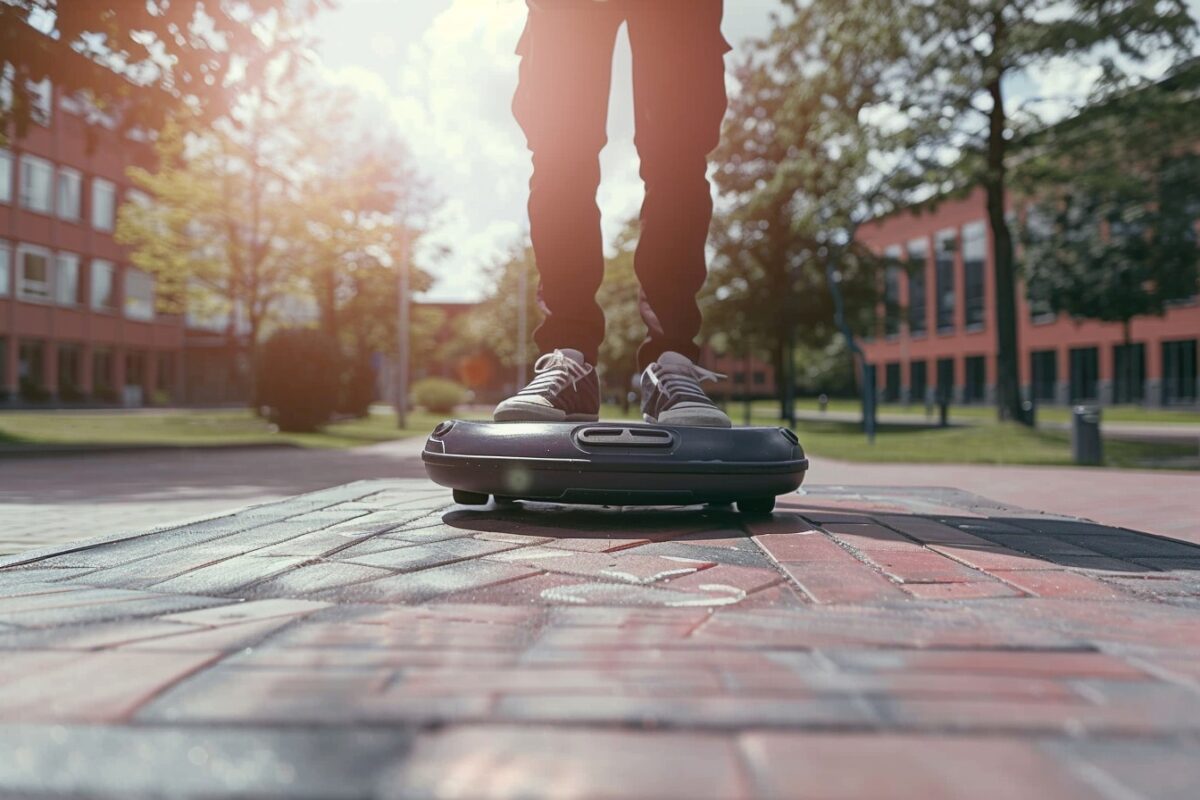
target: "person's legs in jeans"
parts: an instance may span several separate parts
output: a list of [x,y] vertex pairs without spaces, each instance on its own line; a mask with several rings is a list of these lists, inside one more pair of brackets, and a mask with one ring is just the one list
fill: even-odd
[[595,366],[604,331],[604,315],[594,299],[604,273],[603,243],[596,194],[600,179],[599,154],[605,143],[614,41],[623,17],[619,4],[574,0],[530,0],[527,24],[517,51],[521,56],[519,84],[513,103],[513,112],[524,131],[534,160],[529,201],[530,234],[539,275],[538,300],[545,317],[534,338],[543,355],[538,359],[531,383],[498,405],[493,416],[498,421],[574,421],[598,419],[600,392]]
[[707,177],[708,155],[717,145],[727,104],[724,57],[730,48],[720,30],[723,0],[625,0],[632,55],[637,147],[645,189],[640,237],[635,256],[635,268],[641,286],[640,309],[649,333],[638,354],[639,368],[644,370],[665,351],[674,351],[695,362],[699,354],[695,341],[702,320],[696,299],[707,273],[705,249],[713,208]]
[[729,427],[732,422],[705,394],[701,382],[721,377],[695,364],[700,351],[695,342],[702,320],[696,299],[707,275],[705,250],[713,207],[707,178],[708,154],[717,146],[726,106],[724,55],[730,49],[720,30],[723,0],[625,0],[632,53],[637,147],[645,189],[635,267],[641,289],[638,305],[649,332],[638,353],[644,419],[665,424]]
[[517,51],[521,56],[519,83],[513,103],[515,117],[525,133],[534,166],[528,206],[531,238],[540,279],[538,297],[545,319],[534,334],[541,352],[568,347],[580,351],[589,365],[595,363],[604,332],[604,315],[594,299],[604,273],[603,243],[596,194],[600,180],[599,154],[606,143],[606,128],[615,38],[624,13],[620,3],[571,0],[537,0],[531,2],[526,27]]

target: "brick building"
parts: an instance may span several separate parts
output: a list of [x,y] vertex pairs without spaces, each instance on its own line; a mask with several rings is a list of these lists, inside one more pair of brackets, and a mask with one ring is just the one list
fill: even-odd
[[[909,267],[889,266],[885,280],[885,302],[880,308],[877,335],[863,344],[868,360],[877,366],[878,391],[885,401],[924,402],[943,390],[957,403],[992,403],[997,376],[991,244],[982,188],[965,197],[890,215],[862,227],[862,240],[877,253],[908,263]],[[1196,406],[1200,389],[1197,368],[1200,310],[1196,297],[1171,307],[1164,317],[1138,317],[1131,322],[1131,345],[1125,346],[1121,325],[1073,319],[1032,308],[1019,286],[1017,306],[1020,380],[1023,395],[1040,403],[1098,402],[1103,403],[1142,403],[1153,406]]]
[[178,395],[185,325],[180,317],[162,315],[156,311],[154,278],[130,266],[128,252],[113,239],[117,207],[135,191],[124,173],[130,164],[147,164],[154,154],[142,136],[120,133],[113,122],[75,97],[58,94],[48,81],[38,86],[35,122],[22,138],[11,137],[0,151],[0,404],[88,403],[138,405]]

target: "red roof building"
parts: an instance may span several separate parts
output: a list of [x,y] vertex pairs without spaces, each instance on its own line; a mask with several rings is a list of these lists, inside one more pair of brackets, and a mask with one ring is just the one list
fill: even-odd
[[[943,391],[956,403],[992,403],[997,379],[992,251],[982,188],[961,199],[943,201],[933,207],[896,213],[863,226],[860,237],[873,251],[908,263],[910,268],[890,267],[885,281],[887,301],[880,307],[877,335],[863,344],[868,361],[877,366],[877,389],[885,402],[928,402]],[[1131,322],[1131,346],[1124,346],[1122,325],[1075,319],[1031,308],[1022,287],[1018,287],[1018,329],[1020,380],[1023,396],[1038,403],[1140,403],[1152,406],[1195,406],[1198,401],[1197,349],[1200,336],[1200,307],[1195,296],[1170,308],[1163,317],[1138,317]],[[888,315],[888,307],[900,310]]]
[[140,405],[154,401],[165,402],[177,393],[185,325],[180,317],[162,315],[156,310],[154,277],[131,267],[128,252],[113,239],[117,208],[134,190],[124,171],[131,164],[147,164],[153,155],[150,146],[125,134],[72,97],[59,97],[47,81],[40,86],[37,120],[22,139],[11,138],[0,152],[0,403],[11,405],[84,402]]

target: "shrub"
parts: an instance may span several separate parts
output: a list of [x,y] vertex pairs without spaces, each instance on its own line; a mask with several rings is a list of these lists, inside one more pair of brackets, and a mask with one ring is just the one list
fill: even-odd
[[256,376],[258,402],[270,408],[269,417],[281,430],[289,432],[314,432],[330,420],[336,408],[340,390],[341,360],[337,344],[327,335],[313,329],[284,329],[274,334],[264,343],[259,351]]
[[442,378],[432,377],[420,380],[415,383],[412,391],[414,399],[418,405],[433,413],[440,413],[444,414],[452,412],[454,408],[465,400],[466,394],[464,387],[453,381]]
[[365,417],[369,414],[370,406],[376,395],[376,373],[369,357],[358,356],[349,360],[343,367],[341,390],[337,412],[360,418]]

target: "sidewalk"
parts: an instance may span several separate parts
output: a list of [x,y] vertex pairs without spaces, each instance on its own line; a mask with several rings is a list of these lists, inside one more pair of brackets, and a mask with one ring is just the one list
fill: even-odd
[[1200,781],[1200,546],[1033,512],[950,489],[815,487],[758,522],[714,509],[574,510],[543,506],[504,510],[447,508],[447,491],[416,479],[350,484],[159,532],[0,558],[0,790],[0,795],[384,797],[737,797],[1192,798]]

